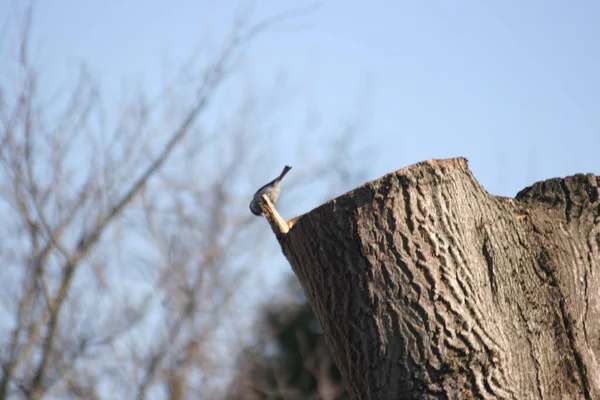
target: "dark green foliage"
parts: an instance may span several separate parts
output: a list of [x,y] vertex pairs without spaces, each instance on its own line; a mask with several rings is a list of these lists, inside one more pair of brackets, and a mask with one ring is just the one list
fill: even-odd
[[314,399],[340,400],[349,398],[344,391],[339,372],[330,355],[319,325],[297,282],[294,278],[289,284],[291,293],[300,293],[295,300],[282,303],[273,302],[263,308],[257,330],[258,340],[254,346],[244,349],[238,361],[238,369],[235,380],[229,390],[228,399],[267,399],[271,400]]

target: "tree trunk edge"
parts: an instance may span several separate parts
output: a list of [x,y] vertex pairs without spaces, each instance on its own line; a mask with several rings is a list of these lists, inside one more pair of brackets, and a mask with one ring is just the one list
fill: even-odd
[[[600,208],[598,204],[600,179],[592,174],[578,174],[564,178],[555,178],[536,183],[520,191],[514,199],[491,195],[477,182],[469,168],[467,158],[458,158],[424,161],[401,169],[364,184],[318,207],[296,219],[290,230],[280,241],[284,253],[301,283],[325,333],[325,337],[353,398],[373,398],[373,375],[361,383],[370,387],[363,390],[356,388],[356,375],[350,370],[356,367],[356,360],[366,357],[356,345],[365,342],[355,338],[349,339],[344,336],[352,333],[350,325],[355,324],[357,316],[352,309],[356,303],[346,295],[350,288],[369,285],[368,279],[358,278],[353,268],[337,268],[336,273],[317,262],[324,260],[331,262],[365,259],[365,243],[360,241],[357,221],[366,218],[364,212],[369,212],[375,203],[387,201],[386,196],[392,189],[409,197],[422,181],[426,181],[427,189],[439,183],[446,184],[449,178],[462,180],[465,185],[473,185],[476,196],[489,196],[489,201],[496,203],[498,208],[507,215],[512,213],[517,224],[525,225],[525,230],[542,230],[554,224],[568,230],[577,230],[574,222],[579,222],[583,216],[592,222],[585,227],[588,237],[593,239],[591,244],[585,281],[586,291],[593,301],[591,315],[600,317],[596,310],[600,303],[589,290],[600,288],[597,277],[598,262]],[[579,306],[571,299],[569,271],[560,269],[554,276],[550,267],[550,280],[554,280],[558,293],[560,313],[565,336],[572,349],[571,359],[577,372],[571,380],[581,388],[580,397],[588,399],[600,397],[598,378],[589,373],[599,374],[597,359],[600,344],[586,342],[582,346],[579,332],[591,316],[572,314]],[[406,232],[414,232],[416,228],[408,215],[408,200],[393,206],[406,209]],[[598,325],[588,323],[585,334],[599,342]],[[553,388],[544,387],[545,383],[541,383],[542,387],[537,397],[551,397]],[[340,310],[340,303],[346,307],[343,318],[332,316],[332,311]],[[495,286],[493,273],[489,273],[489,286]],[[547,243],[554,232],[543,233],[548,237],[541,241]],[[455,199],[456,193],[449,193],[450,200]],[[585,310],[591,309],[589,300]],[[401,396],[384,398],[406,398]],[[363,288],[363,295],[369,291]],[[413,273],[409,269],[403,273]],[[484,243],[482,250],[487,251]]]

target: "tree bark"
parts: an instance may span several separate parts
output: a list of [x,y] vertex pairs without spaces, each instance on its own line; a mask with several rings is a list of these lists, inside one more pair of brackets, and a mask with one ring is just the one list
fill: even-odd
[[600,269],[600,178],[590,174],[543,181],[523,190],[513,199],[489,195],[473,176],[464,158],[424,161],[363,185],[290,222],[290,231],[278,237],[284,253],[300,281],[317,316],[350,395],[355,399],[600,399]]

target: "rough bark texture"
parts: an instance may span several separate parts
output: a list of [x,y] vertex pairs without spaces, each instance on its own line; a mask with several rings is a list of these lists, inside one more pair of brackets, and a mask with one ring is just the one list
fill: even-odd
[[589,174],[539,182],[521,192],[513,199],[489,195],[470,173],[465,158],[422,162],[370,182],[301,216],[280,240],[284,253],[302,284],[316,314],[349,391],[354,399],[600,399],[600,249],[600,178]]

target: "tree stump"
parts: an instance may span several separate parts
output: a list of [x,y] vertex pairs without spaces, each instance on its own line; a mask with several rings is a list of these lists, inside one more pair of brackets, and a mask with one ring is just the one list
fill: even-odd
[[600,178],[588,173],[541,182],[523,190],[513,199],[490,195],[474,178],[464,158],[424,161],[367,183],[293,220],[287,233],[272,224],[285,255],[301,283],[324,332],[327,343],[342,374],[348,392],[355,399],[600,399],[600,199]]

